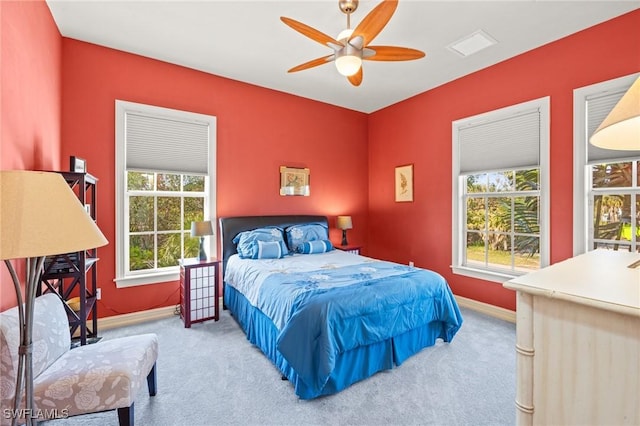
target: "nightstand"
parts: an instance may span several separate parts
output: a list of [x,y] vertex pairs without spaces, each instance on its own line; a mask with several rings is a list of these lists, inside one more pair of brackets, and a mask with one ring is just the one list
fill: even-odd
[[351,253],[359,255],[361,250],[362,246],[358,245],[348,245],[344,246],[340,245],[335,245],[334,248]]
[[211,319],[218,321],[219,317],[219,294],[218,285],[219,265],[220,261],[217,259],[210,259],[201,261],[197,258],[183,259],[180,262],[180,314],[184,322],[186,328],[190,328],[191,324]]

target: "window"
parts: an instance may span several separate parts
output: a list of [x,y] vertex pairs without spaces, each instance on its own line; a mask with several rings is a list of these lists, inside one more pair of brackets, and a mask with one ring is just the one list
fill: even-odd
[[[118,287],[123,287],[175,280],[179,279],[179,259],[198,256],[199,240],[190,236],[191,222],[211,219],[215,212],[215,117],[116,100],[116,269],[116,282]],[[216,245],[214,238],[208,238],[208,252],[215,256]]]
[[597,249],[621,250],[640,252],[640,151],[625,151],[601,149],[590,144],[588,139],[639,75],[635,74],[574,90],[574,162],[574,255]]
[[548,177],[549,101],[547,97],[460,120],[453,122],[453,240],[452,267],[455,273],[498,282],[503,282],[515,276],[538,269],[548,264]]

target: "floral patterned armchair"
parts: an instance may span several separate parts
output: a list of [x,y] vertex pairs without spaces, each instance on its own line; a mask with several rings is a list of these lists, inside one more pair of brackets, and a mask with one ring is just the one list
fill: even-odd
[[[150,396],[156,395],[156,362],[158,354],[158,342],[156,334],[146,334],[102,341],[97,343],[70,349],[69,325],[65,309],[57,295],[49,293],[38,297],[35,302],[33,336],[34,411],[32,415],[40,420],[72,416],[95,412],[117,409],[120,425],[134,425],[134,399],[146,376]],[[18,358],[19,330],[16,306],[0,314],[0,425],[10,424],[12,420]]]

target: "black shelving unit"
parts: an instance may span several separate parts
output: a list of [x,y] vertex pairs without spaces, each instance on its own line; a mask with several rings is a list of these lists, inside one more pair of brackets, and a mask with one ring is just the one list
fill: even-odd
[[[41,280],[44,285],[40,288],[41,292],[55,292],[64,303],[69,320],[71,337],[74,344],[84,345],[98,340],[97,307],[97,249],[88,250],[49,256],[45,259],[44,269]],[[56,172],[61,174],[84,206],[91,217],[96,221],[97,179],[89,173],[67,172]],[[79,297],[79,309],[73,309],[68,302],[75,297]]]

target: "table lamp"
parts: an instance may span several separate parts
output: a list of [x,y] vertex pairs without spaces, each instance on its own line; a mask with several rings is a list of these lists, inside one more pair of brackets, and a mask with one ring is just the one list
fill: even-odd
[[[60,174],[51,172],[23,171],[0,171],[0,259],[4,260],[11,276],[16,293],[20,331],[20,346],[18,352],[18,366],[14,402],[14,413],[19,412],[24,385],[25,403],[24,420],[27,425],[35,424],[37,419],[32,416],[36,413],[33,396],[33,349],[32,340],[34,303],[46,256],[81,251],[106,245],[108,242],[77,197]],[[26,267],[23,299],[20,279],[10,259],[25,259]],[[18,418],[14,417],[13,424],[17,424]]]
[[194,221],[191,225],[191,237],[200,237],[199,254],[199,260],[203,261],[207,260],[207,256],[204,244],[204,237],[206,236],[213,235],[213,231],[211,221]]
[[347,229],[352,229],[352,221],[351,216],[338,216],[336,226],[338,229],[342,229],[342,240],[341,245],[344,246],[348,245],[347,238],[347,232],[346,234]]

